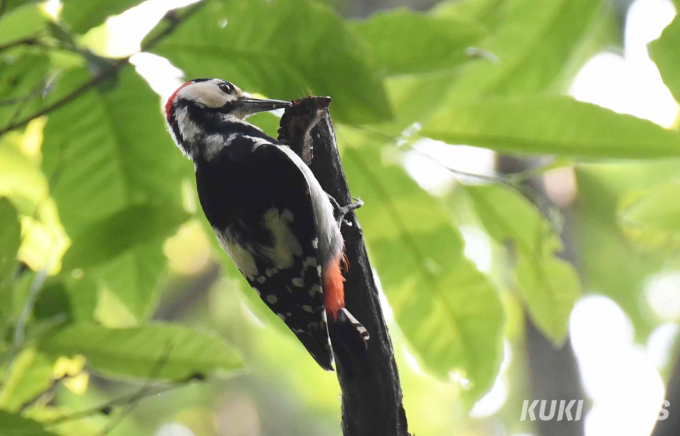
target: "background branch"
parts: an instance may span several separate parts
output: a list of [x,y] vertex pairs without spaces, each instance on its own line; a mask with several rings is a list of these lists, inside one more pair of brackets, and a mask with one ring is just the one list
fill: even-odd
[[[402,403],[402,392],[391,342],[380,304],[379,295],[367,254],[362,230],[354,213],[349,213],[346,218],[352,225],[342,227],[346,253],[351,266],[345,275],[346,301],[347,308],[368,330],[370,338],[366,352],[361,356],[352,355],[346,348],[334,344],[337,374],[342,392],[342,427],[344,436],[408,436],[406,415]],[[331,195],[342,205],[350,204],[352,200],[346,181],[336,142],[335,134],[328,109],[330,98],[310,97],[296,101],[292,108],[287,109],[281,121],[280,138],[292,144],[304,144],[313,150],[313,159],[309,165],[324,190]],[[309,126],[316,124],[309,135]]]

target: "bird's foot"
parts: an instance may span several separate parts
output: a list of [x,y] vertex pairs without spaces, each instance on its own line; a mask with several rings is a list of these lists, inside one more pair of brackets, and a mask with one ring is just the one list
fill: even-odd
[[352,197],[353,201],[349,204],[344,206],[340,206],[336,199],[329,195],[328,196],[334,208],[334,215],[338,225],[338,227],[341,227],[343,223],[351,227],[351,223],[344,219],[347,214],[357,209],[361,208],[365,203],[360,199]]

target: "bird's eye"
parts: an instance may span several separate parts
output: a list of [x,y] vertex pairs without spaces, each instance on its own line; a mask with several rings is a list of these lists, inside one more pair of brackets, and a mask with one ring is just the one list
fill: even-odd
[[219,84],[219,88],[224,92],[228,94],[231,94],[233,91],[234,90],[232,85],[228,83],[224,82]]

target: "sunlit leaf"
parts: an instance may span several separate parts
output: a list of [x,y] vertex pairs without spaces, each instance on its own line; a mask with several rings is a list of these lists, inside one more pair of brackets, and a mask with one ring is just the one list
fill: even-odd
[[490,389],[497,374],[503,353],[501,342],[504,316],[498,293],[487,280],[463,254],[464,241],[439,203],[410,179],[402,168],[382,158],[375,148],[365,146],[360,152],[347,149],[343,156],[348,180],[353,187],[352,193],[361,197],[367,204],[357,213],[364,229],[371,257],[398,324],[424,364],[441,377],[448,377],[451,372],[456,372],[471,383],[467,398],[473,401]]
[[518,96],[514,97],[495,97],[461,100],[450,103],[423,126],[422,135],[454,144],[467,144],[507,152],[554,154],[573,156],[624,158],[652,158],[680,156],[680,136],[649,121],[617,113],[591,104],[579,102],[567,97]]
[[77,33],[82,34],[91,28],[101,24],[110,16],[119,14],[141,2],[141,0],[69,0],[64,2],[61,14],[61,18],[68,23],[73,30]]
[[450,99],[477,95],[531,93],[547,90],[559,91],[564,86],[561,75],[575,55],[576,50],[592,30],[595,19],[601,10],[603,2],[599,0],[546,0],[538,2],[531,0],[507,0],[498,5],[491,1],[479,2],[479,6],[471,4],[472,15],[493,27],[493,31],[476,46],[490,53],[498,60],[483,60],[469,65],[455,83],[450,93]]
[[4,45],[20,39],[35,35],[36,33],[45,28],[47,19],[43,11],[36,5],[29,5],[5,14],[2,18],[2,25],[0,25],[0,45]]
[[23,413],[25,417],[41,422],[51,422],[61,419],[65,419],[61,422],[50,426],[50,431],[60,436],[101,436],[105,430],[106,422],[103,416],[92,415],[75,419],[67,419],[79,412],[69,407],[41,406],[34,406]]
[[306,0],[271,1],[261,0],[241,0],[219,1],[213,0],[152,50],[156,53],[167,58],[190,77],[219,77],[232,81],[245,90],[251,92],[259,92],[273,98],[288,99],[300,98],[310,93],[317,95],[330,95],[333,99],[332,112],[338,120],[351,123],[368,123],[390,118],[390,107],[381,83],[369,62],[368,47],[348,29],[339,16],[324,5]]
[[389,75],[431,72],[441,70],[448,70],[465,61],[469,61],[470,57],[465,53],[465,49],[484,35],[483,28],[474,22],[465,20],[411,11],[407,9],[398,9],[376,14],[367,19],[351,22],[352,27],[370,44],[377,63]]
[[227,374],[244,366],[239,353],[225,343],[223,339],[213,333],[176,325],[164,324],[152,324],[126,329],[111,329],[95,324],[83,323],[67,327],[44,339],[38,346],[42,351],[49,354],[70,356],[81,354],[85,356],[89,365],[105,374],[136,378],[181,381],[194,377]]
[[456,108],[461,99],[482,95],[493,94],[537,93],[548,90],[560,91],[564,84],[564,70],[572,64],[575,51],[588,38],[592,24],[601,7],[601,0],[549,0],[538,2],[531,0],[444,1],[430,13],[442,18],[482,22],[489,30],[484,37],[474,43],[476,58],[451,71],[438,74],[391,77],[385,81],[390,99],[393,103],[396,121],[380,129],[395,136],[412,124],[425,122],[442,107]]
[[33,348],[27,348],[20,353],[15,359],[11,367],[11,371],[0,393],[0,409],[13,412],[17,412],[25,403],[33,399],[38,395],[48,390],[54,381],[53,376],[53,372],[54,358],[49,357],[37,351]]
[[[73,239],[74,251],[69,258],[69,268],[89,266],[84,273],[93,277],[100,288],[117,294],[133,315],[139,319],[145,318],[155,303],[158,290],[156,285],[166,263],[162,250],[162,235],[170,236],[183,217],[181,190],[182,180],[191,176],[191,166],[175,148],[165,128],[158,99],[145,82],[130,67],[122,70],[114,82],[93,88],[69,105],[51,114],[44,133],[43,156],[43,170],[54,179],[52,194],[57,203],[64,226]],[[60,92],[65,92],[90,78],[90,72],[76,69],[64,75]],[[97,228],[98,224],[109,226],[116,224],[116,229]],[[135,211],[142,213],[134,219]]]
[[652,41],[649,45],[650,54],[657,66],[664,82],[673,95],[676,101],[680,101],[680,72],[678,68],[680,61],[680,52],[677,47],[680,47],[680,18],[676,17],[672,23],[665,28],[659,39]]
[[17,257],[32,268],[38,270],[47,266],[52,273],[59,269],[61,257],[66,247],[67,239],[59,219],[54,201],[49,195],[48,181],[34,162],[20,151],[22,146],[26,144],[24,135],[19,135],[15,132],[3,136],[0,140],[0,195],[8,197],[17,208],[21,216],[23,240]]
[[517,257],[517,263],[515,271],[516,285],[524,298],[532,318],[543,334],[557,344],[562,343],[567,336],[569,316],[576,301],[580,296],[580,283],[575,270],[569,263],[556,256],[563,250],[562,242],[549,221],[528,201],[515,191],[495,185],[466,186],[465,188],[481,221],[491,236],[500,244],[511,242]]
[[[191,167],[174,147],[164,125],[158,98],[143,80],[130,68],[124,68],[114,81],[91,89],[70,104],[52,113],[44,130],[43,167],[46,174],[56,179],[52,191],[59,208],[62,221],[70,235],[74,235],[93,222],[132,206],[146,203],[181,205],[181,178],[190,175]],[[65,92],[90,79],[91,75],[86,70],[78,69],[65,73],[60,83],[60,89]]]
[[633,193],[634,198],[630,199],[624,198],[619,215],[619,219],[624,232],[632,239],[645,248],[677,251],[680,247],[680,204],[676,201],[680,196],[680,182],[674,180],[660,185],[654,186],[642,194],[638,193]]
[[0,428],[2,431],[3,436],[55,436],[55,434],[46,430],[39,422],[0,410]]

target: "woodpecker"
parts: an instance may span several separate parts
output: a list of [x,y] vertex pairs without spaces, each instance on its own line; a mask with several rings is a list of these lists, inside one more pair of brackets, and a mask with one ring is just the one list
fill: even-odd
[[198,194],[202,208],[220,244],[261,299],[292,331],[322,368],[332,371],[333,353],[329,338],[328,322],[342,327],[338,331],[352,330],[363,345],[368,339],[368,332],[344,307],[344,280],[341,269],[345,266],[344,244],[336,214],[338,205],[323,189],[307,165],[286,145],[265,134],[261,129],[244,120],[253,114],[292,106],[289,101],[248,98],[235,84],[219,79],[194,79],[180,86],[166,102],[165,112],[168,129],[176,145],[194,164]]

